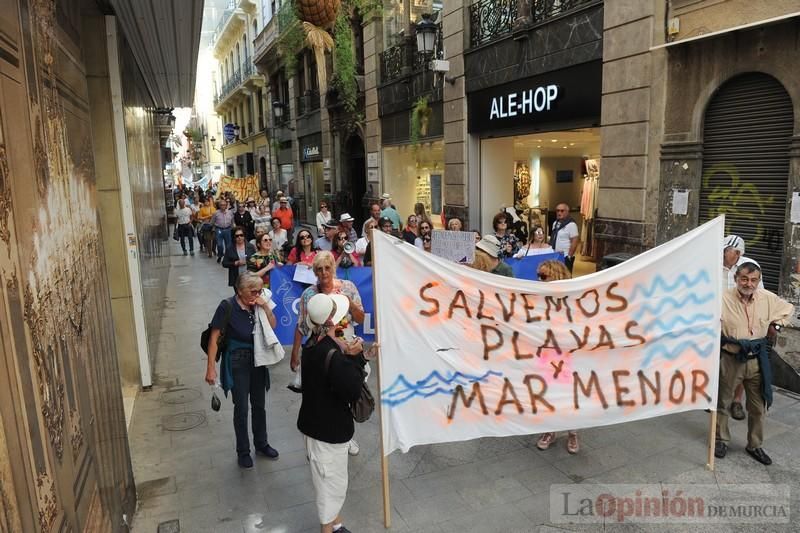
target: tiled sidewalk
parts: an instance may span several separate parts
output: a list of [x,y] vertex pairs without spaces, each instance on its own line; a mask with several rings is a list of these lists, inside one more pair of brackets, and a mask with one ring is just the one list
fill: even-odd
[[[708,414],[696,412],[580,432],[581,452],[573,457],[567,453],[563,436],[546,452],[535,449],[535,437],[488,438],[469,442],[418,447],[405,454],[391,454],[392,532],[453,532],[602,531],[800,531],[800,404],[799,399],[778,391],[766,425],[765,447],[775,464],[765,468],[744,453],[746,423],[732,422],[733,442],[727,458],[718,461],[715,473],[704,470]],[[130,441],[140,505],[132,526],[135,533],[177,531],[193,533],[214,532],[319,532],[312,484],[296,422],[300,396],[285,389],[290,379],[288,361],[272,371],[272,389],[268,396],[268,429],[271,443],[281,454],[275,462],[254,455],[255,467],[249,470],[238,469],[234,447],[231,400],[227,398],[218,414],[210,409],[211,388],[203,382],[205,361],[198,345],[200,331],[205,328],[218,301],[230,294],[226,273],[212,258],[183,257],[173,245],[172,268],[161,338],[155,365],[156,385],[137,399],[130,428]],[[724,525],[720,526],[617,524],[574,525],[550,523],[549,485],[573,483],[779,483],[791,485],[794,518],[785,526]],[[350,461],[350,486],[343,514],[347,526],[355,533],[384,531],[377,417],[356,429],[362,453]]]

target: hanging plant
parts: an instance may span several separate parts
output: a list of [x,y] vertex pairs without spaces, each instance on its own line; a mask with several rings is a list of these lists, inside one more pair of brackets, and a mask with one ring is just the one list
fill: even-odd
[[286,30],[281,32],[277,46],[284,63],[287,74],[290,76],[296,72],[298,62],[297,59],[297,53],[302,48],[306,36],[300,24],[296,5],[292,2],[284,21]]
[[345,0],[345,2],[349,7],[355,11],[365,20],[382,15],[383,11],[383,0]]
[[338,97],[346,112],[351,113],[356,111],[358,87],[356,79],[357,69],[354,51],[354,38],[351,25],[347,16],[343,10],[337,17],[334,27],[335,46],[333,54],[334,73],[333,86],[338,90]]
[[324,95],[327,91],[327,79],[326,60],[325,53],[333,49],[334,43],[333,39],[329,33],[323,29],[312,24],[304,21],[303,28],[306,33],[306,44],[314,51],[317,72],[319,92]]
[[428,133],[428,127],[430,118],[432,111],[428,104],[428,98],[424,96],[418,99],[412,108],[411,115],[411,123],[410,140],[413,145],[418,145],[420,137],[425,137]]

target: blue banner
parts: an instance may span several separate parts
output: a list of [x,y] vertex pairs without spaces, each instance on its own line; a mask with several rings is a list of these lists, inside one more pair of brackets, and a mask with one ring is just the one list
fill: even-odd
[[[293,281],[296,266],[289,265],[271,270],[270,283],[273,294],[273,299],[277,306],[274,310],[277,321],[275,333],[282,344],[289,345],[293,343],[301,294],[309,285]],[[356,334],[368,341],[374,341],[374,307],[372,277],[372,269],[368,267],[352,267],[347,269],[337,269],[337,277],[354,283],[361,297],[365,313],[364,323],[355,327]],[[516,279],[537,280],[537,270],[540,263],[547,260],[558,260],[563,262],[563,255],[558,253],[529,256],[521,259],[509,259],[505,261],[512,267]]]

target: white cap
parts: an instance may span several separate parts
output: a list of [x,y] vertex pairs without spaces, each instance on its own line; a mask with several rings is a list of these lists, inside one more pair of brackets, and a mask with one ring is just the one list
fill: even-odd
[[391,199],[391,195],[388,193],[383,193],[381,197],[383,199]]
[[725,236],[723,250],[731,247],[739,251],[743,255],[745,252],[745,242],[740,236],[736,235],[730,235],[726,237]]
[[354,218],[347,213],[342,213],[339,218],[340,222],[343,222],[354,221]]
[[500,243],[496,236],[492,235],[486,235],[476,244],[476,248],[480,249],[489,255],[495,258],[498,258],[500,250]]

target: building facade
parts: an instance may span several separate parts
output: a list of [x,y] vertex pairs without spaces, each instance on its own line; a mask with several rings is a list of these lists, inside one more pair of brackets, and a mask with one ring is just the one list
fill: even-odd
[[[381,14],[364,22],[367,186],[391,195],[402,215],[411,213],[416,202],[423,203],[437,224],[455,216],[482,233],[492,231],[491,220],[500,209],[511,210],[523,225],[552,225],[557,203],[566,202],[581,230],[581,254],[588,272],[600,258],[615,252],[639,253],[723,213],[727,231],[745,237],[748,255],[763,265],[766,286],[797,302],[800,272],[790,208],[797,174],[797,75],[791,67],[798,21],[798,2],[788,0],[753,5],[735,0],[685,0],[631,2],[622,0],[493,0],[384,2]],[[419,51],[417,36],[425,15],[438,27],[436,47],[427,55]]]
[[[762,265],[764,285],[795,303],[800,302],[800,259],[798,225],[800,218],[791,211],[800,209],[800,200],[795,199],[800,181],[800,74],[793,64],[798,51],[797,36],[800,30],[800,4],[791,0],[751,4],[737,0],[725,2],[691,2],[674,0],[668,4],[666,39],[658,51],[664,55],[665,110],[660,152],[657,234],[659,243],[723,213],[726,218],[726,232],[741,235],[746,241],[746,255]],[[688,191],[688,209],[678,211],[673,204],[676,192]]]
[[262,188],[267,186],[269,152],[266,132],[265,109],[265,79],[254,67],[253,41],[263,27],[264,16],[262,12],[263,3],[259,0],[232,0],[227,10],[223,13],[215,34],[213,52],[217,65],[215,84],[214,109],[224,126],[222,134],[212,145],[212,151],[221,147],[224,164],[223,174],[232,177],[259,176]]
[[[127,531],[137,503],[127,433],[123,387],[137,391],[152,384],[151,361],[158,336],[169,267],[158,127],[171,108],[191,105],[194,86],[194,61],[199,38],[200,5],[181,3],[181,19],[173,17],[178,8],[172,0],[156,4],[84,0],[7,0],[0,11],[0,219],[0,403],[0,531]],[[182,47],[175,47],[174,34],[186,36]],[[160,20],[159,28],[147,27],[147,20]]]
[[[264,9],[265,25],[254,41],[256,67],[268,81],[264,94],[265,122],[269,127],[270,166],[269,191],[280,190],[291,198],[296,220],[313,226],[320,202],[325,201],[337,215],[346,212],[360,220],[365,216],[370,195],[376,196],[377,190],[367,191],[366,156],[364,146],[364,59],[361,15],[353,2],[342,2],[338,11],[339,21],[327,20],[322,25],[335,39],[333,50],[324,51],[324,69],[319,69],[317,56],[306,41],[302,20],[312,18],[291,2],[270,2],[270,9]],[[341,89],[342,72],[337,72],[344,58],[348,59],[346,76],[352,85],[349,95]]]

